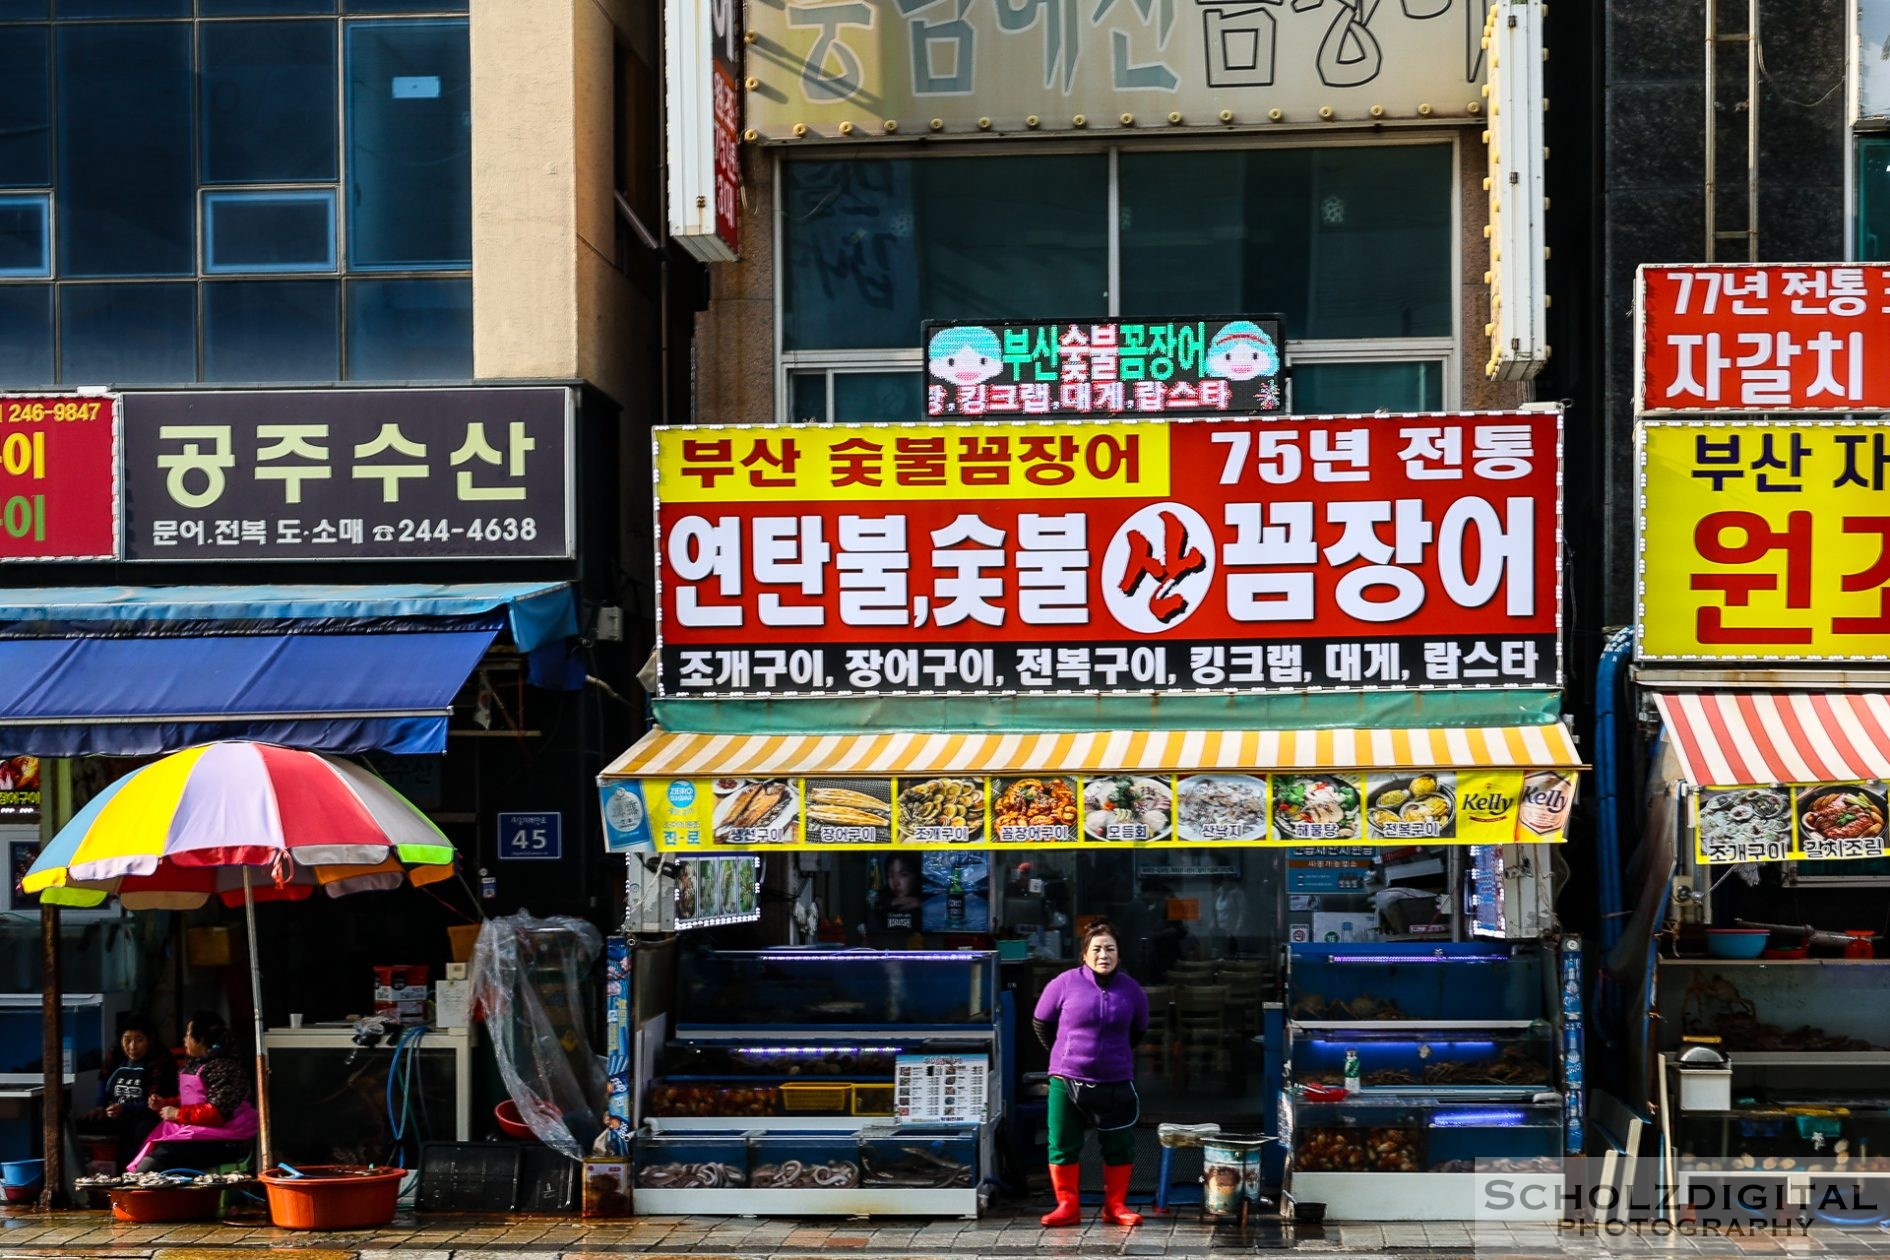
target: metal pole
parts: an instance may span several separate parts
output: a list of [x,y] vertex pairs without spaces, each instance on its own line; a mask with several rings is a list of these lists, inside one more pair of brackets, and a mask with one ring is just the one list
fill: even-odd
[[270,1119],[268,1055],[264,1035],[264,1022],[261,994],[260,966],[252,884],[252,868],[246,864],[242,867],[246,926],[248,938],[256,1062],[256,1101],[259,1128],[258,1147],[260,1169],[266,1171],[274,1167]]
[[1747,43],[1747,188],[1748,210],[1747,237],[1747,261],[1756,262],[1759,256],[1759,126],[1760,107],[1758,63],[1759,59],[1759,0],[1749,0]]
[[66,1088],[63,1048],[63,1004],[61,988],[59,938],[60,912],[56,906],[42,905],[40,911],[42,958],[42,1099],[44,1183],[39,1203],[42,1208],[58,1208],[66,1205],[63,1125]]
[[1716,125],[1717,121],[1716,58],[1717,28],[1717,0],[1705,0],[1705,93],[1704,167],[1705,233],[1703,262],[1716,261],[1717,233],[1716,201],[1717,159]]

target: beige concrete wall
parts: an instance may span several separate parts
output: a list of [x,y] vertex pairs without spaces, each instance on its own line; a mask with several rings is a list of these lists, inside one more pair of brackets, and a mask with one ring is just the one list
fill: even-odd
[[478,0],[471,17],[474,337],[474,371],[480,379],[569,378],[579,374],[576,290],[578,228],[576,135],[573,60],[575,12],[588,0]]
[[[773,150],[745,146],[743,154],[744,196],[742,262],[712,266],[712,302],[698,317],[696,331],[695,417],[700,421],[766,423],[775,418],[773,222]],[[1477,129],[1465,129],[1458,147],[1461,239],[1459,401],[1464,409],[1511,409],[1531,399],[1527,383],[1491,382],[1484,373],[1489,343],[1482,330],[1489,317],[1489,296],[1483,277],[1488,268],[1489,246],[1483,235],[1488,205],[1481,185],[1487,158]]]
[[629,408],[655,372],[658,335],[653,304],[636,292],[616,258],[615,157],[618,138],[614,84],[619,45],[632,48],[660,68],[653,26],[631,0],[478,0],[472,18],[475,375],[482,379],[554,378],[587,380]]
[[774,161],[771,151],[744,145],[742,153],[741,261],[710,265],[711,302],[697,318],[695,341],[695,418],[702,422],[767,423],[775,419],[774,320]]
[[[619,42],[632,47],[660,74],[662,60],[650,27],[635,25],[630,0],[577,0],[574,33],[573,83],[575,102],[576,215],[575,372],[629,408],[648,386],[648,378],[659,369],[654,348],[659,338],[653,306],[635,291],[616,257],[615,158],[617,139],[613,77]],[[647,225],[660,234],[661,223]]]

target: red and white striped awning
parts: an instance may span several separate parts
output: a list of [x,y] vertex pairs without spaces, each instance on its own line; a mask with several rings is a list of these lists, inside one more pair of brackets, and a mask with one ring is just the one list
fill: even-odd
[[1658,710],[1671,733],[1687,780],[1704,788],[1793,783],[1845,782],[1890,779],[1890,694],[1874,692],[1817,693],[1805,692],[1670,692],[1655,695]]

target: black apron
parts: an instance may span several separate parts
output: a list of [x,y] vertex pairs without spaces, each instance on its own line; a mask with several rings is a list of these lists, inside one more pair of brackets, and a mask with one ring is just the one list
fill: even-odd
[[1139,1097],[1132,1081],[1094,1083],[1062,1078],[1072,1102],[1090,1127],[1102,1132],[1133,1127],[1139,1119]]

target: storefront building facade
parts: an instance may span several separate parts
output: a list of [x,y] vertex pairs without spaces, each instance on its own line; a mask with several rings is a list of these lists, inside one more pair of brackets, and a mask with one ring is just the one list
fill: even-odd
[[[1882,1180],[1880,1120],[1868,1101],[1890,1041],[1870,996],[1881,989],[1881,891],[1888,873],[1883,781],[1890,772],[1890,698],[1881,664],[1890,648],[1881,505],[1889,467],[1882,421],[1856,415],[1879,410],[1884,392],[1873,371],[1880,316],[1858,293],[1883,290],[1886,269],[1869,263],[1677,264],[1643,266],[1637,279],[1636,459],[1640,488],[1636,622],[1611,644],[1604,685],[1618,700],[1625,757],[1598,758],[1598,775],[1638,776],[1643,787],[1605,821],[1602,860],[1612,866],[1617,844],[1629,859],[1603,888],[1603,915],[1611,920],[1600,1005],[1622,1049],[1619,1078],[1606,1081],[1611,1129],[1620,1135],[1644,1125],[1668,1153],[1658,1175],[1683,1188],[1734,1167],[1836,1180],[1873,1196]],[[1757,378],[1758,363],[1718,363],[1717,347],[1756,335],[1806,349],[1803,377],[1784,361]],[[1829,1125],[1798,1120],[1814,1099]],[[1722,307],[1715,292],[1741,291]]]
[[[1289,1042],[1289,947],[1371,954],[1474,939],[1527,941],[1511,987],[1528,1009],[1441,1014],[1555,1028],[1503,1087],[1565,1085],[1558,965],[1576,948],[1538,908],[1557,862],[1512,860],[1534,840],[1560,839],[1580,758],[1560,721],[1562,415],[1555,405],[1525,410],[1548,343],[1492,316],[1492,289],[1515,311],[1543,293],[1539,270],[1506,287],[1492,137],[1485,19],[1455,6],[1408,6],[1367,28],[1348,10],[934,11],[789,4],[713,30],[744,53],[739,167],[712,191],[740,212],[697,329],[696,423],[658,432],[656,728],[600,777],[608,841],[629,856],[633,931],[701,927],[693,943],[761,954],[663,955],[626,1017],[620,1112],[653,1140],[638,1176],[673,1211],[718,1211],[723,1181],[683,1190],[689,1166],[780,1168],[713,1129],[806,1129],[771,1054],[824,1063],[857,1039],[887,1043],[854,1091],[894,1086],[893,1053],[918,1053],[909,1021],[858,1019],[909,969],[993,959],[995,990],[939,1022],[1018,1028],[1085,923],[1105,917],[1121,929],[1125,965],[1161,999],[1162,1027],[1137,1061],[1146,1120],[1207,1120],[1275,1132],[1282,1087],[1332,1074],[1314,1035],[1327,1003],[1368,999],[1328,986]],[[1246,577],[1382,494],[1387,540],[1396,500],[1424,610],[1467,638],[1426,643],[1410,612],[1341,611],[1365,583],[1344,547],[1300,557],[1319,573]],[[1494,564],[1497,534],[1443,523],[1451,506],[1486,495],[1509,525],[1528,515],[1528,557],[1444,615],[1451,564]],[[1039,1051],[1023,1032],[986,1066],[996,1107],[959,1120],[974,1127],[1004,1116],[1027,1164]],[[1200,366],[1223,337],[1265,345],[1276,393]],[[1407,443],[1419,425],[1462,454],[1432,513]],[[750,1016],[711,996],[752,993],[775,1026],[740,1056],[713,1050]],[[1517,811],[1541,774],[1558,782],[1555,835],[1524,836]],[[870,959],[785,953],[816,942],[908,951],[851,992]],[[1307,510],[1303,529],[1240,505],[1262,480]],[[1556,1104],[1530,1148],[1519,1159],[1555,1155],[1578,1119]],[[809,1186],[794,1211],[861,1210]],[[1478,448],[1503,428],[1530,472]],[[1371,1070],[1391,1081],[1402,1044],[1377,1047]],[[1450,829],[1393,810],[1448,808]],[[1491,815],[1480,832],[1441,793]],[[1403,1171],[1449,1176],[1450,1153]]]
[[[407,0],[0,4],[0,386],[17,456],[4,475],[15,518],[0,547],[9,677],[0,749],[35,763],[46,809],[8,833],[16,893],[7,926],[8,992],[34,992],[38,906],[16,890],[37,841],[136,760],[215,738],[250,738],[367,757],[454,840],[463,877],[391,914],[373,898],[263,916],[263,957],[331,960],[269,993],[271,1029],[372,1010],[376,964],[440,964],[459,951],[445,929],[521,908],[609,917],[620,889],[576,836],[596,825],[589,750],[622,745],[640,726],[630,684],[641,626],[619,564],[642,520],[620,506],[648,424],[662,416],[687,343],[663,329],[671,297],[683,312],[700,272],[643,244],[635,225],[660,222],[660,23],[637,6]],[[131,934],[106,927],[103,911],[66,914],[67,992],[119,991],[117,1005],[81,1019],[80,1075],[109,1054],[124,1007],[146,1010],[172,1037],[181,1011],[248,1000],[223,988],[232,958],[199,938],[169,940],[169,917],[133,916]],[[284,1114],[288,1131],[333,1136]],[[456,1073],[461,1116],[472,1081]],[[38,1044],[11,1025],[8,1044]]]

